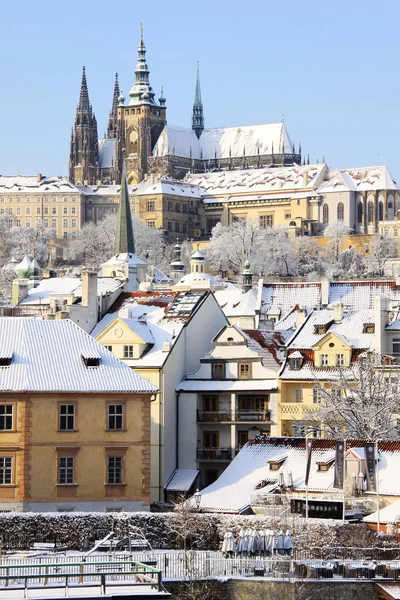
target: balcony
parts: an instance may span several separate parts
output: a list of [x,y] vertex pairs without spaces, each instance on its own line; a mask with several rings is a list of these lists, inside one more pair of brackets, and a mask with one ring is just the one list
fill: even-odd
[[200,408],[197,412],[197,422],[233,422],[231,411],[230,410],[212,411],[200,410]]
[[303,418],[304,406],[302,403],[298,402],[299,403],[281,403],[279,407],[281,420],[282,419]]
[[234,420],[240,422],[270,422],[271,418],[271,414],[269,410],[264,410],[242,409],[237,409]]
[[231,461],[231,448],[196,448],[196,456],[197,460],[227,461]]
[[268,410],[259,411],[251,409],[238,409],[233,413],[229,410],[209,411],[198,409],[197,412],[197,422],[231,423],[234,422],[270,422],[271,416],[270,411]]

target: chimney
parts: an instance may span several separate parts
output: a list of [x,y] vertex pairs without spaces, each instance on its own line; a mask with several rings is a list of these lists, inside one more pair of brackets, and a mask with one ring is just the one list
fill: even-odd
[[40,183],[42,178],[42,174],[40,173],[38,173],[37,178],[37,182],[38,182]]
[[309,176],[308,174],[308,170],[305,170],[303,174],[303,185],[306,186],[308,185]]
[[53,313],[46,313],[48,314],[44,315],[43,319],[46,320],[55,320],[55,314]]
[[14,306],[19,304],[24,298],[28,296],[28,282],[26,281],[14,280],[12,284],[12,303]]
[[385,346],[386,338],[385,331],[385,327],[387,324],[387,318],[389,306],[388,300],[381,296],[376,296],[374,300],[374,311],[375,333],[375,346],[374,350],[379,354],[385,354],[387,350]]
[[67,319],[69,316],[69,315],[68,311],[58,311],[55,316],[57,320]]
[[82,305],[88,307],[90,302],[94,300],[97,304],[97,272],[93,271],[82,271]]
[[170,352],[171,348],[171,342],[168,340],[167,340],[163,342],[162,347],[162,352],[166,353]]
[[341,302],[339,302],[334,305],[334,319],[335,323],[338,323],[342,321],[343,319],[343,303]]
[[306,309],[301,307],[297,309],[297,327],[300,327],[305,321],[307,315],[306,314]]
[[321,281],[321,302],[322,306],[327,306],[329,303],[330,282],[330,281],[329,277]]

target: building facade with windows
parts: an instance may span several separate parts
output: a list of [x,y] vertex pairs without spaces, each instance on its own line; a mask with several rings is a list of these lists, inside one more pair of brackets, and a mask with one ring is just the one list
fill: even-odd
[[215,481],[248,440],[262,432],[267,436],[274,435],[277,427],[278,363],[275,352],[279,336],[272,333],[255,331],[243,331],[234,325],[225,325],[213,340],[214,348],[200,360],[200,367],[195,373],[189,374],[177,386],[179,409],[179,463],[182,468],[192,469],[197,468],[200,472],[200,483],[203,488]]
[[150,502],[150,403],[158,388],[131,370],[70,320],[51,321],[26,318],[0,318],[0,336],[2,351],[0,374],[0,507],[1,511],[132,510],[147,510]]

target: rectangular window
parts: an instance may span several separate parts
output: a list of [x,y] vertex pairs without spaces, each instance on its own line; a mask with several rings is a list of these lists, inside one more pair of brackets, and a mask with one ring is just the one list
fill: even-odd
[[63,220],[63,227],[66,228],[68,227],[68,220],[69,219],[65,218]]
[[39,205],[36,210],[37,215],[40,215],[41,213],[41,208]]
[[182,231],[183,233],[187,233],[187,225],[186,223],[182,223]]
[[133,358],[134,356],[134,349],[133,345],[124,345],[124,358]]
[[182,205],[183,213],[187,213],[187,204],[184,204]]
[[76,214],[76,207],[72,207],[71,210],[71,214],[74,215]]
[[47,215],[49,214],[49,210],[47,206],[45,207],[44,208],[44,214]]
[[63,197],[63,202],[67,202],[68,200],[68,198],[67,197]]
[[46,227],[47,229],[48,225],[48,219],[44,218],[46,219],[43,219],[43,223],[44,227]]
[[219,403],[219,397],[215,395],[206,395],[204,396],[203,397],[203,410],[206,412],[216,412],[218,411]]
[[63,207],[63,214],[66,215],[68,214],[68,207]]
[[30,203],[28,202],[30,202],[30,197],[26,197],[26,202]]
[[273,215],[264,215],[260,216],[260,227],[262,228],[273,227]]
[[52,222],[52,227],[55,228],[57,227],[57,219],[54,219],[53,217]]
[[167,225],[168,231],[172,231],[172,222],[168,221]]
[[16,214],[19,215],[21,214],[21,210],[20,207],[17,207],[16,210]]
[[16,200],[18,204],[20,201],[20,197],[17,197]]
[[289,212],[285,212],[284,214],[284,218],[287,219],[291,219],[291,213]]
[[147,211],[150,212],[154,212],[155,210],[155,202],[153,201],[148,201],[147,204]]
[[336,362],[337,366],[344,366],[344,354],[337,354],[336,357]]
[[36,200],[37,202],[41,202],[41,197],[39,196],[35,198],[37,199]]
[[175,225],[175,232],[179,232],[180,231],[179,222],[176,222]]
[[74,457],[59,457],[58,482],[60,484],[74,484]]
[[0,485],[6,485],[12,483],[12,457],[8,457],[0,456]]
[[400,353],[400,339],[398,338],[394,338],[392,344],[392,353],[396,355],[399,355]]
[[112,347],[113,349],[112,345],[106,345],[105,347],[108,351],[112,352]]
[[123,464],[123,457],[119,456],[107,456],[107,484],[123,484],[123,479],[122,474],[123,476],[122,468]]
[[295,389],[295,402],[299,403],[302,402],[303,402],[303,389],[299,388]]
[[250,378],[251,376],[251,367],[250,363],[239,363],[239,377],[242,378]]
[[57,207],[52,207],[52,214],[55,215],[57,214]]
[[328,355],[326,354],[321,354],[321,366],[328,366]]
[[0,431],[13,430],[13,404],[0,404]]
[[59,404],[59,430],[70,431],[75,430],[75,416],[76,406],[73,404]]
[[15,222],[15,226],[18,227],[22,226],[21,225],[21,219],[17,218]]
[[30,215],[31,214],[30,209],[30,207],[27,207],[25,213],[26,211],[26,215]]
[[76,227],[76,220],[77,219],[73,218],[71,220],[71,225],[72,227]]
[[123,416],[124,404],[108,404],[108,430],[123,430]]
[[26,223],[26,227],[30,227],[30,220],[27,220]]
[[313,389],[313,403],[316,404],[320,404],[323,396],[322,393],[321,389],[317,387],[316,387],[314,388]]
[[147,221],[147,226],[150,228],[155,229],[155,221]]
[[224,379],[225,377],[225,363],[213,363],[212,366],[212,377],[215,379]]

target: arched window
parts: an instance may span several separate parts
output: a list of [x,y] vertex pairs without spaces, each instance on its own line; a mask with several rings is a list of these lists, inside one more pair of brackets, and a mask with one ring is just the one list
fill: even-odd
[[393,220],[394,216],[393,209],[393,202],[391,201],[389,201],[387,207],[388,205],[388,220]]
[[359,201],[357,208],[357,221],[358,223],[362,223],[363,211],[363,204],[360,202]]
[[379,221],[383,221],[383,214],[384,210],[383,203],[384,202],[380,201],[378,207],[378,219]]
[[344,205],[341,201],[337,206],[337,220],[339,221],[343,221],[344,219]]
[[329,208],[327,204],[324,204],[323,207],[323,223],[328,223],[329,221]]
[[373,220],[374,206],[372,201],[369,201],[368,204],[368,222],[369,224],[373,222]]
[[296,222],[295,221],[291,221],[289,224],[289,226],[296,226]]

